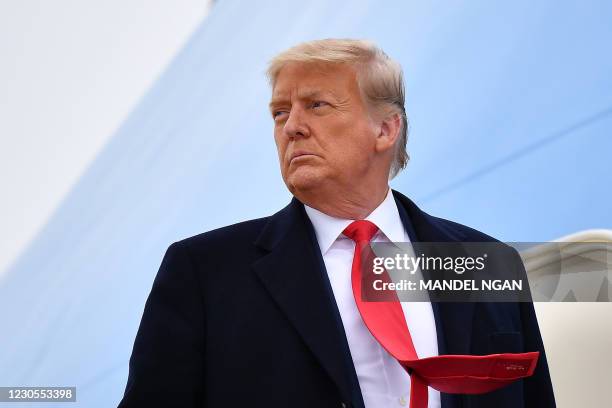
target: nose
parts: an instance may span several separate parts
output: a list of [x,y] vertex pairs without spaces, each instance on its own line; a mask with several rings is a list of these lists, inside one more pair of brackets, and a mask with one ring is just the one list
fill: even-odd
[[292,107],[289,113],[287,120],[284,125],[284,132],[289,138],[304,137],[309,136],[309,130],[306,121],[304,113],[302,109],[298,107]]

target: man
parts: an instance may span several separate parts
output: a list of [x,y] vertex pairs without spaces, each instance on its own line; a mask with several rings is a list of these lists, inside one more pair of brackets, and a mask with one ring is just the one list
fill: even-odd
[[[407,129],[401,68],[372,43],[354,40],[321,40],[300,44],[275,57],[267,70],[272,87],[271,112],[282,177],[294,197],[289,205],[270,217],[240,223],[175,242],[168,248],[148,299],[132,353],[128,383],[120,407],[377,407],[408,406],[412,375],[380,343],[364,323],[351,288],[352,263],[356,245],[347,232],[354,220],[366,220],[374,226],[372,242],[478,242],[495,240],[473,229],[422,212],[410,199],[388,188],[388,181],[405,166]],[[429,387],[429,407],[553,407],[554,399],[544,350],[533,307],[531,303],[440,303],[416,302],[403,304],[404,317],[419,358],[448,354],[477,355],[539,351],[540,355],[533,375],[493,392],[480,395],[447,394]]]

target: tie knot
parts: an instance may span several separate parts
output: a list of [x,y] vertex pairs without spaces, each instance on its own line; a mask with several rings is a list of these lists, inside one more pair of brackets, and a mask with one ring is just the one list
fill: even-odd
[[369,221],[365,220],[358,220],[353,222],[348,226],[344,229],[343,234],[357,243],[362,242],[367,242],[369,243],[378,230],[378,227],[373,223]]

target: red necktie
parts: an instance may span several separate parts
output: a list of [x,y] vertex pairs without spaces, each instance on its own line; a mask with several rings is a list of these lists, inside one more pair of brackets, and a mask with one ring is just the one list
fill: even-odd
[[[358,220],[351,224],[342,232],[356,243],[353,261],[351,278],[354,297],[359,311],[366,326],[383,348],[399,361],[400,365],[411,375],[410,408],[426,408],[428,403],[428,385],[444,393],[469,394],[480,394],[495,390],[522,378],[532,376],[540,352],[494,354],[481,356],[471,355],[443,355],[419,359],[415,350],[402,308],[394,291],[385,292],[386,301],[363,301],[361,294],[361,270],[371,271],[372,259],[373,254],[369,246],[371,240],[378,230],[377,226],[370,221]],[[385,272],[378,277],[390,283],[389,275]],[[362,265],[362,253],[366,254]]]

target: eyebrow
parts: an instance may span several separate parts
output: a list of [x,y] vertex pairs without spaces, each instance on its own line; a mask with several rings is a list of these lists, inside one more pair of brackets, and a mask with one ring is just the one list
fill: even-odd
[[[303,100],[310,100],[318,98],[323,96],[328,95],[332,97],[337,100],[338,98],[334,92],[326,90],[327,91],[317,90],[307,90],[302,92],[298,95],[298,99]],[[274,99],[274,98],[270,101],[269,106],[270,110],[272,110],[276,107],[283,104],[287,103],[288,101],[285,97],[280,97]]]

